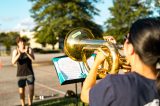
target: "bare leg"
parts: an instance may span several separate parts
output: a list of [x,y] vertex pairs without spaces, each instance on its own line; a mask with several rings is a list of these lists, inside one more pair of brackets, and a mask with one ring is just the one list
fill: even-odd
[[21,86],[19,89],[20,99],[22,106],[25,106],[25,87],[21,88]]
[[28,105],[31,106],[32,104],[34,93],[34,85],[32,84],[33,85],[28,85],[29,90],[28,101]]

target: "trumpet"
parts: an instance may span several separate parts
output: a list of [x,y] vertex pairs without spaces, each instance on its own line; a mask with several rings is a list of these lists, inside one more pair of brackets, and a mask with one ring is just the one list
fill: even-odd
[[76,61],[82,61],[88,72],[90,69],[90,68],[87,62],[87,59],[93,55],[94,51],[97,50],[101,52],[105,55],[106,58],[104,62],[98,70],[97,73],[98,77],[103,78],[109,73],[110,74],[117,74],[119,71],[119,69],[128,70],[130,70],[130,66],[128,62],[126,61],[125,57],[120,54],[117,48],[117,45],[111,42],[104,40],[98,40],[94,38],[94,36],[89,29],[85,28],[76,28],[72,30],[66,35],[64,42],[64,51],[67,56]]

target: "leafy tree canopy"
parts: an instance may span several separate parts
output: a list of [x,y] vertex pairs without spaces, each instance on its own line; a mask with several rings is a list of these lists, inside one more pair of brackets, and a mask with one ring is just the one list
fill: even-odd
[[10,48],[12,45],[16,45],[16,38],[21,35],[17,32],[9,32],[5,33],[3,32],[1,33],[0,34],[0,39],[1,37],[0,42],[1,43],[5,46],[6,46],[7,50],[10,50]]
[[36,33],[35,37],[36,37],[38,42],[44,45],[48,43],[54,45],[58,40],[58,38],[65,38],[66,34],[72,29],[78,27],[83,27],[88,28],[93,31],[93,34],[98,37],[101,36],[102,36],[102,31],[101,27],[94,22],[92,21],[93,17],[93,15],[98,15],[99,10],[92,4],[98,2],[98,0],[28,0],[30,1],[34,4],[33,5],[31,9],[32,17],[33,17],[35,21],[37,26],[34,29]]
[[160,0],[146,0],[146,4],[149,8],[150,6],[150,12],[151,12],[150,16],[154,16],[155,14],[159,16],[160,16]]
[[111,13],[112,17],[105,22],[106,26],[107,26],[106,30],[105,35],[111,35],[115,37],[118,42],[122,42],[123,40],[124,35],[126,35],[128,33],[129,29],[130,26],[132,22],[133,22],[139,18],[145,17],[149,15],[150,11],[149,13],[149,7],[147,6],[145,1],[139,0],[113,0],[113,7],[110,7],[109,9]]

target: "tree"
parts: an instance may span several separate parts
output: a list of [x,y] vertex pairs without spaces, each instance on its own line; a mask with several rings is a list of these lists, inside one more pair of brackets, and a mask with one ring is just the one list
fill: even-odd
[[113,16],[104,23],[107,25],[107,31],[106,29],[105,35],[110,35],[114,36],[117,40],[118,42],[122,42],[124,35],[128,35],[127,34],[129,30],[129,28],[132,22],[133,22],[139,18],[141,18],[147,16],[149,13],[148,8],[145,4],[145,2],[138,0],[113,0],[113,7],[110,7],[109,9],[112,15]]
[[1,37],[0,43],[2,43],[6,48],[6,50],[10,52],[10,49],[12,45],[16,45],[16,38],[21,35],[17,32],[9,32],[5,33],[3,32],[1,33],[0,34],[0,39]]
[[78,27],[84,27],[88,28],[93,31],[93,34],[97,36],[95,37],[102,37],[102,31],[101,26],[97,25],[96,23],[92,21],[93,17],[93,15],[98,15],[99,10],[94,7],[93,2],[95,3],[99,0],[28,0],[32,2],[33,2],[33,6],[31,9],[32,16],[34,19],[36,23],[35,31],[36,33],[35,37],[36,37],[38,42],[44,45],[48,43],[54,45],[58,40],[58,38],[60,38],[64,39],[67,33],[72,29]]
[[4,37],[7,35],[3,32],[0,33],[0,39],[1,37],[0,42],[1,43],[3,44],[4,38]]
[[17,32],[7,32],[6,35],[7,35],[6,39],[9,39],[11,43],[11,45],[16,45],[16,38],[21,35]]
[[146,0],[146,4],[149,8],[150,7],[151,16],[154,16],[156,13],[160,18],[160,0]]
[[160,18],[160,0],[155,0],[155,6],[157,11],[159,15]]

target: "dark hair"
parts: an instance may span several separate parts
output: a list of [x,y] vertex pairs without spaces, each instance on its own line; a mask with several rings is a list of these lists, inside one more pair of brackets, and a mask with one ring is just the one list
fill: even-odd
[[25,39],[21,37],[17,37],[16,40],[17,45],[20,41],[25,42],[27,41]]
[[[128,39],[130,43],[132,43],[133,46],[136,53],[137,53],[144,64],[146,64],[150,66],[156,67],[156,66],[160,61],[160,20],[157,18],[143,18],[145,19],[140,19],[133,23],[130,29]],[[157,87],[159,95],[160,95],[160,76],[158,76],[156,82],[157,80]],[[160,70],[157,70],[158,74],[159,73],[158,71]]]

